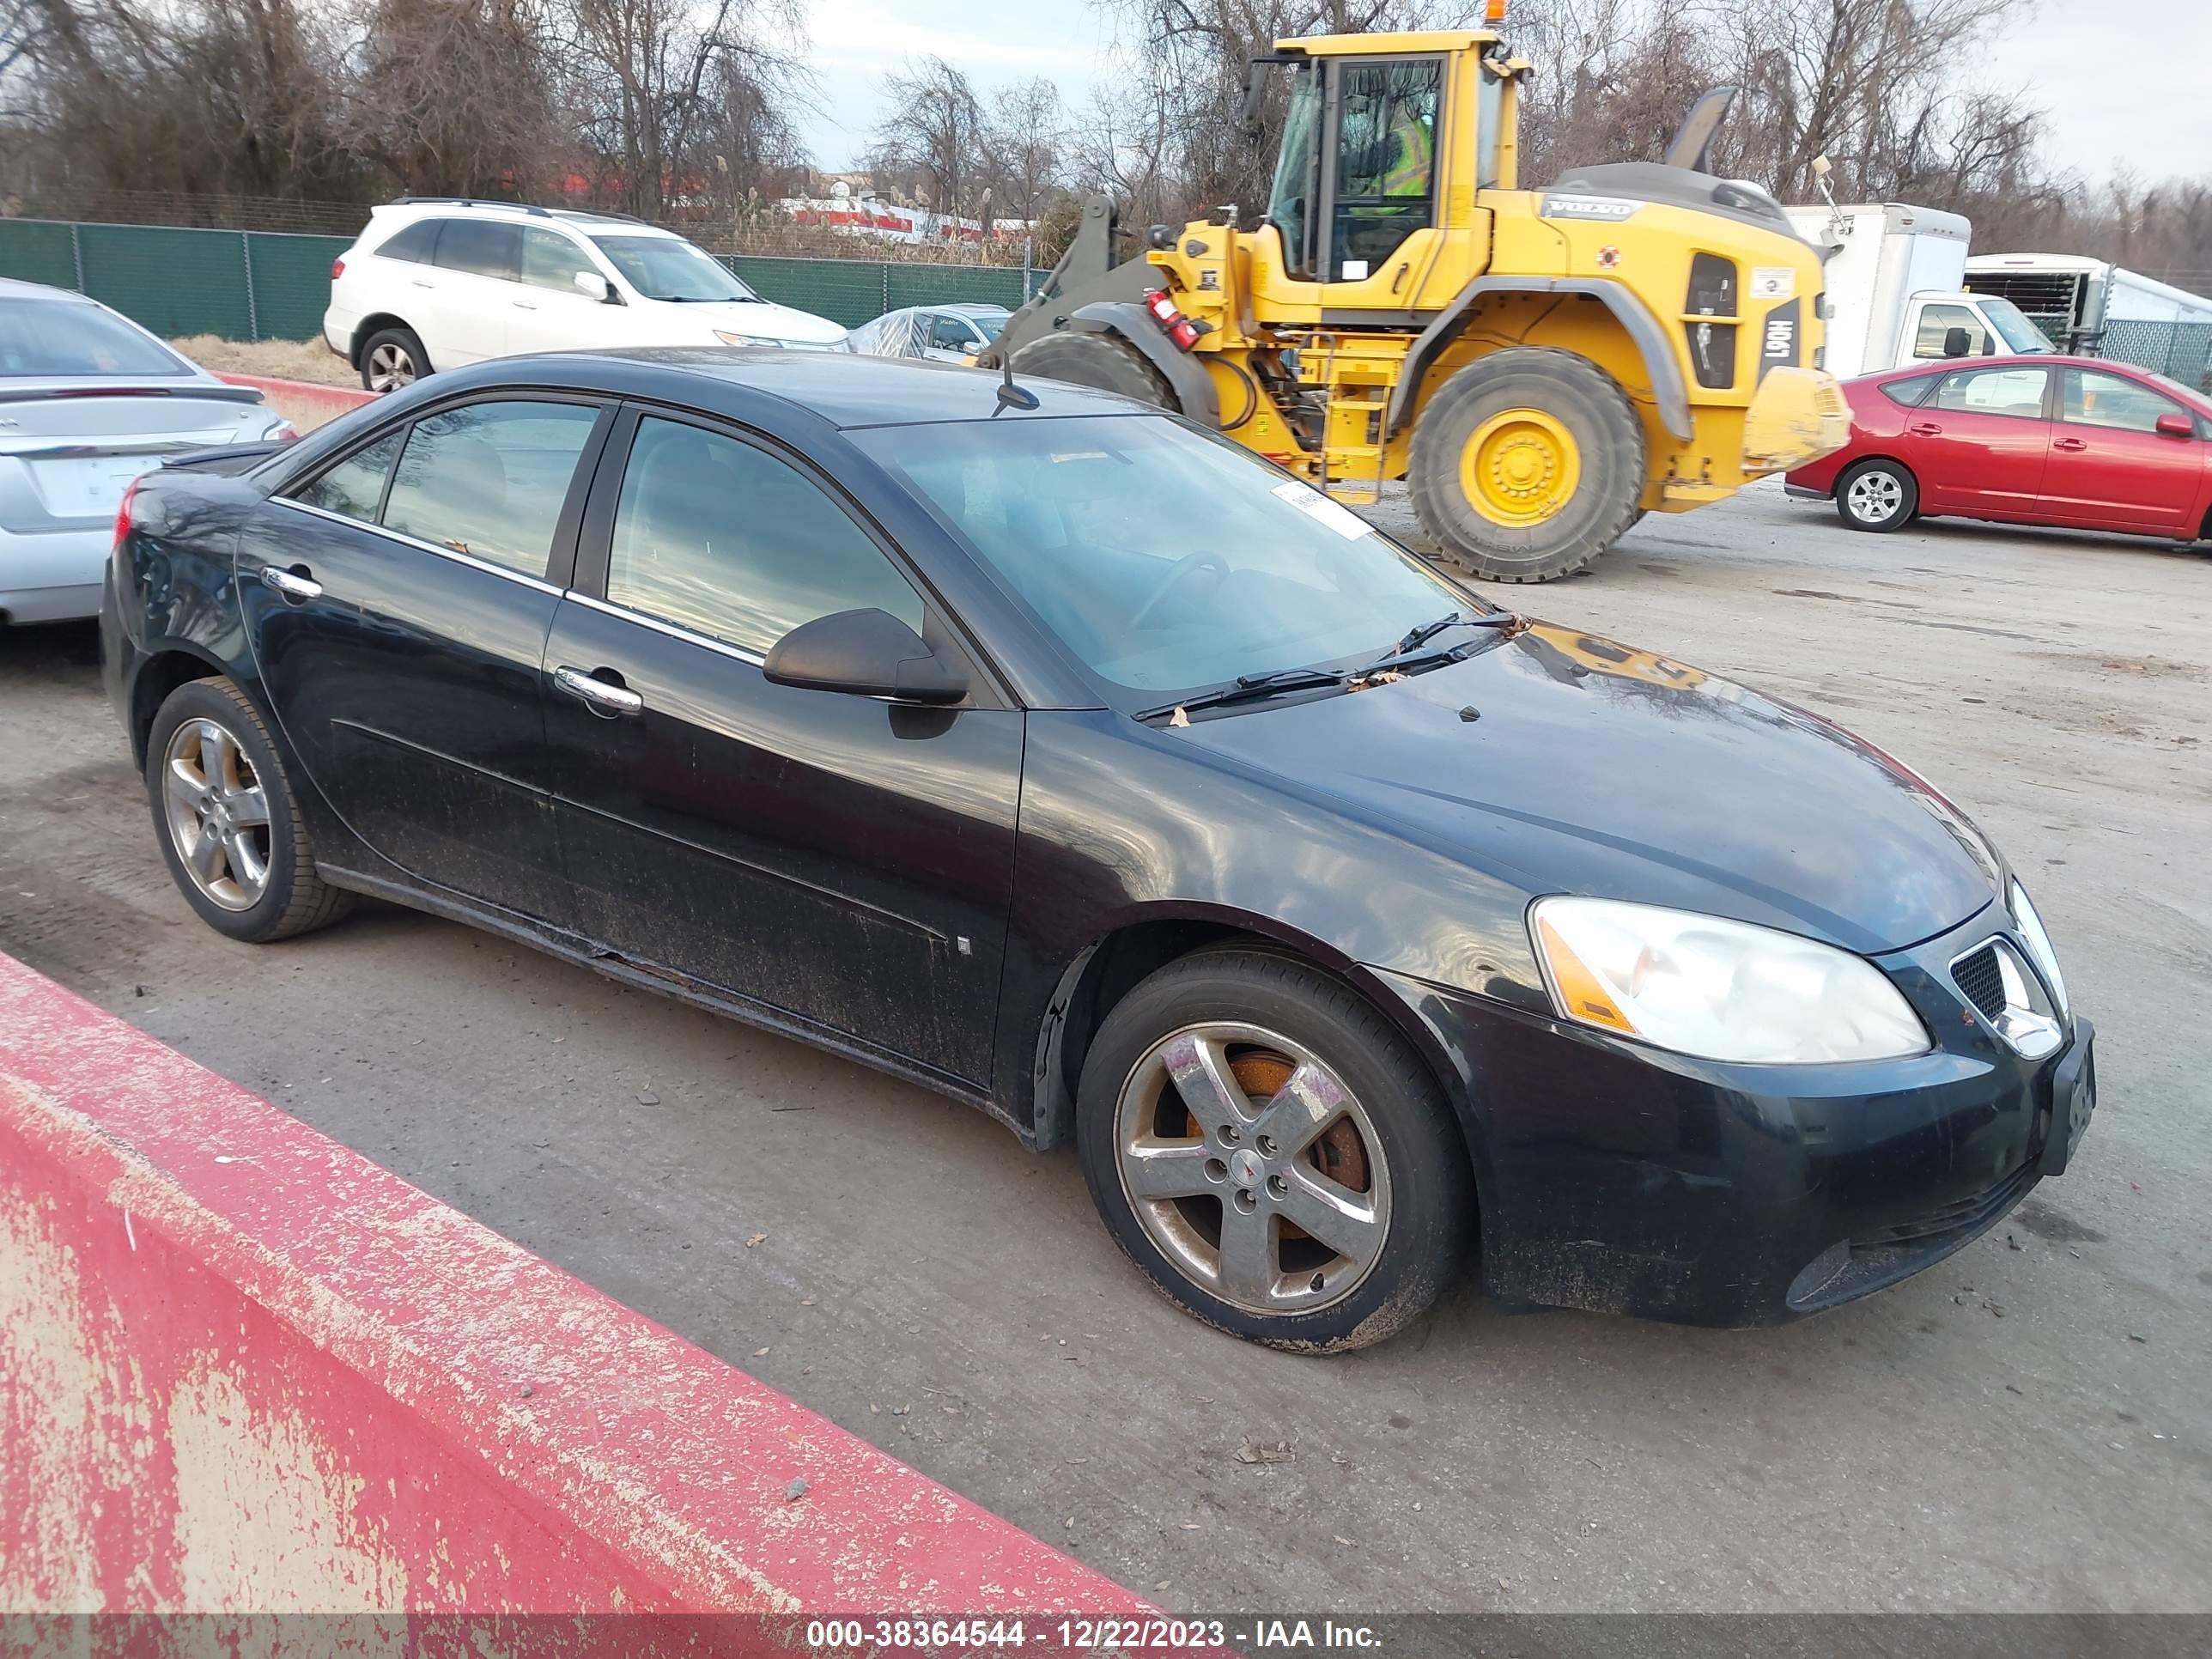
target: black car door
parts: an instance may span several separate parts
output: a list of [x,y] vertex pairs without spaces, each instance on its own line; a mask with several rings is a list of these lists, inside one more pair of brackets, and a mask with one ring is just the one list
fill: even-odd
[[440,409],[382,434],[270,499],[248,522],[237,554],[243,614],[265,695],[295,754],[329,805],[371,851],[409,877],[547,921],[568,908],[549,799],[540,784],[544,735],[542,647],[569,569],[592,460],[614,410],[607,403],[535,392],[475,399]]
[[936,709],[769,683],[760,665],[767,647],[797,623],[848,609],[881,607],[939,640],[944,628],[899,557],[824,477],[758,434],[656,414],[628,416],[611,435],[584,534],[576,590],[560,605],[546,648],[548,745],[576,929],[631,959],[667,969],[958,1080],[987,1079],[1011,890],[1024,717],[981,689],[962,707]]

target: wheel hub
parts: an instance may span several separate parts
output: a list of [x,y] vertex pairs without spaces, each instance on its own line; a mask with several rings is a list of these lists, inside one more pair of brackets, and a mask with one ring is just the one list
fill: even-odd
[[1143,1231],[1182,1274],[1215,1296],[1252,1312],[1294,1314],[1332,1304],[1354,1290],[1382,1252],[1389,1216],[1389,1178],[1364,1109],[1332,1070],[1303,1047],[1275,1033],[1242,1023],[1212,1022],[1169,1034],[1136,1061],[1116,1107],[1116,1153],[1123,1187]]
[[1468,438],[1461,459],[1461,481],[1469,503],[1483,516],[1505,526],[1527,527],[1554,517],[1571,500],[1580,482],[1580,447],[1566,425],[1547,411],[1529,408],[1504,410],[1480,422]]

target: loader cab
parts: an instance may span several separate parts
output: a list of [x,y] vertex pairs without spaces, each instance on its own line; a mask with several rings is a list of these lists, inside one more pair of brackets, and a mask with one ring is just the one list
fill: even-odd
[[1474,31],[1390,37],[1392,51],[1377,52],[1374,36],[1314,37],[1284,43],[1253,62],[1253,107],[1257,107],[1266,75],[1288,75],[1282,141],[1263,223],[1275,233],[1253,271],[1255,291],[1279,303],[1306,300],[1329,309],[1410,313],[1423,302],[1439,305],[1487,259],[1470,238],[1478,223],[1474,190],[1500,185],[1511,163],[1512,83],[1479,62],[1495,36]]

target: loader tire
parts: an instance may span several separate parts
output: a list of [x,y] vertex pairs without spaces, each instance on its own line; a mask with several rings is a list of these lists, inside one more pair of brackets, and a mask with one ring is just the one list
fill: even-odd
[[1017,377],[1054,380],[1112,392],[1173,412],[1181,412],[1179,402],[1166,380],[1133,344],[1115,336],[1091,331],[1061,330],[1021,345],[1013,354],[1011,366]]
[[1636,522],[1646,471],[1643,425],[1623,388],[1589,360],[1557,349],[1518,347],[1500,350],[1458,371],[1435,393],[1416,419],[1407,477],[1419,518],[1448,563],[1484,580],[1515,583],[1549,581],[1582,570]]

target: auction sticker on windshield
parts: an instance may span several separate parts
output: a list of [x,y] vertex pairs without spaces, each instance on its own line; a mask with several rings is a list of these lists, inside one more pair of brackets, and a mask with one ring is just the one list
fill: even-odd
[[1299,482],[1289,481],[1274,487],[1273,494],[1346,539],[1356,539],[1373,532],[1373,527],[1332,498]]

